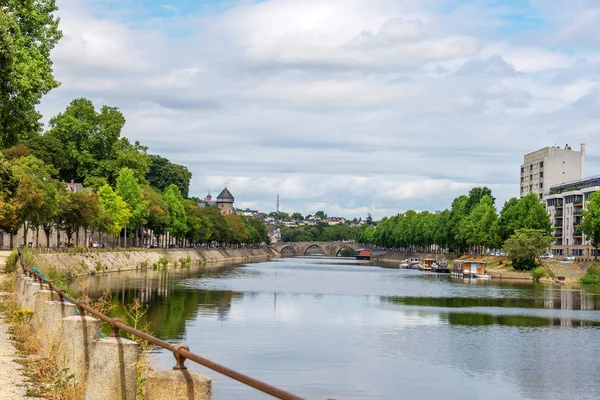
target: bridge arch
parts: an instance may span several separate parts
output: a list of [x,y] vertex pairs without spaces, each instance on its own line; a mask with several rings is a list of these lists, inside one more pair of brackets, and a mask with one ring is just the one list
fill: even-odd
[[293,257],[297,256],[298,253],[296,249],[293,245],[287,245],[280,249],[281,256],[286,257]]
[[[337,257],[339,257],[343,256],[342,254],[346,249],[349,250],[348,253],[348,255],[344,255],[347,257],[354,256],[356,255],[356,250],[355,246],[346,245],[342,245],[344,246],[339,247],[335,253],[336,258]],[[351,253],[353,254],[350,255],[350,252]]]
[[304,256],[317,255],[326,255],[326,251],[319,244],[313,243],[306,248],[304,252]]

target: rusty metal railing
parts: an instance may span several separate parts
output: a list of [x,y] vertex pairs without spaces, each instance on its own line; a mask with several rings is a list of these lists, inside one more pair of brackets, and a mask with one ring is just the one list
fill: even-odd
[[38,272],[26,267],[20,248],[18,250],[18,257],[22,270],[25,275],[38,281],[41,287],[45,284],[58,295],[60,301],[66,300],[74,304],[81,315],[89,314],[109,324],[112,329],[111,337],[120,337],[119,330],[125,331],[135,336],[172,352],[176,360],[176,364],[173,369],[176,370],[184,370],[188,368],[183,364],[188,359],[219,373],[274,397],[286,400],[303,400],[303,398],[241,373],[214,362],[191,352],[189,348],[186,344],[180,344],[174,345],[124,324],[120,318],[111,318],[93,309],[85,301],[78,301],[67,295],[65,291],[55,286],[54,281],[46,279],[43,275]]

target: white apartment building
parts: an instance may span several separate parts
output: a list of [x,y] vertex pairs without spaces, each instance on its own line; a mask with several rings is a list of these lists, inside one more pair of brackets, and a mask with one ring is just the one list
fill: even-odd
[[571,255],[587,259],[591,258],[595,256],[595,250],[591,247],[590,242],[578,228],[582,217],[582,212],[591,194],[600,189],[600,176],[597,176],[558,185],[552,187],[549,194],[544,195],[545,204],[550,216],[556,240],[555,245],[551,248],[554,255]]
[[585,144],[581,144],[580,151],[572,150],[570,146],[566,145],[564,149],[557,147],[548,147],[535,151],[524,156],[524,162],[520,168],[520,198],[530,193],[536,193],[541,200],[545,195],[550,193],[550,188],[567,182],[582,180],[584,176],[585,168]]

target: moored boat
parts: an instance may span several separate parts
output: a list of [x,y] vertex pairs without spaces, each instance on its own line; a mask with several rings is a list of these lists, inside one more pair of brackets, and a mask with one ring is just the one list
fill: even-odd
[[449,268],[447,263],[444,261],[438,261],[440,262],[436,262],[432,267],[432,272],[441,273],[449,273],[451,272]]
[[486,276],[485,267],[486,263],[485,262],[470,260],[455,260],[453,263],[453,267],[451,273],[454,277],[455,276],[466,278],[476,277],[474,276],[479,274],[483,279],[485,274]]
[[409,258],[408,261],[408,268],[411,269],[419,269],[420,267],[420,259],[418,258]]
[[424,258],[420,268],[418,269],[425,271],[431,271],[434,265],[436,265],[435,260],[432,258]]

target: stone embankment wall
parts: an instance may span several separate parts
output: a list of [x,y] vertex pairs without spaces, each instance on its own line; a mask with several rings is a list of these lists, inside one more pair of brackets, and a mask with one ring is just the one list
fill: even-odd
[[43,268],[53,268],[60,272],[67,273],[73,276],[86,275],[92,273],[99,273],[114,272],[146,267],[150,268],[162,258],[167,257],[170,266],[182,259],[190,258],[192,266],[201,263],[238,262],[258,261],[281,256],[278,252],[268,247],[256,249],[145,249],[97,250],[92,250],[80,253],[72,252],[64,252],[44,254],[36,254],[35,258]]

